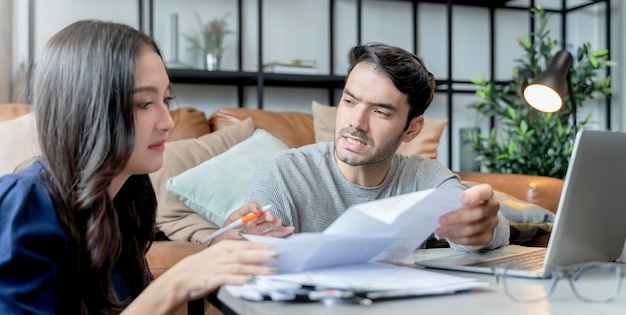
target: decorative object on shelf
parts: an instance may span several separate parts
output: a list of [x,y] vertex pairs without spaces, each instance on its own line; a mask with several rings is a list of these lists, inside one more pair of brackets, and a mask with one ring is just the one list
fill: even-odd
[[196,12],[196,16],[200,27],[200,34],[199,38],[195,36],[185,35],[183,36],[193,45],[189,48],[199,52],[203,55],[206,70],[214,71],[220,69],[221,58],[224,50],[224,38],[226,35],[235,33],[227,28],[226,18],[230,14],[227,14],[220,18],[215,18],[204,24],[202,20]]
[[170,16],[170,50],[171,58],[165,62],[168,68],[172,68],[187,69],[191,67],[179,61],[179,55],[178,51],[179,47],[178,37],[179,39],[178,24],[178,14],[173,12]]
[[264,72],[273,73],[303,74],[319,74],[318,68],[316,66],[316,60],[311,60],[291,59],[289,60],[273,61],[267,62],[263,64],[263,68]]
[[[481,77],[472,80],[478,87],[476,94],[479,100],[469,106],[476,109],[481,116],[495,118],[495,124],[487,136],[474,131],[468,138],[472,144],[472,150],[478,153],[477,162],[489,171],[499,173],[512,173],[542,175],[559,178],[565,177],[574,142],[573,123],[569,121],[575,110],[571,105],[581,107],[587,99],[611,95],[610,77],[598,78],[598,72],[616,64],[608,59],[609,53],[606,49],[592,51],[588,42],[577,48],[576,61],[571,68],[572,94],[575,100],[566,102],[569,106],[563,110],[552,113],[539,112],[528,105],[522,94],[524,88],[534,75],[542,72],[542,65],[549,64],[554,57],[553,51],[558,42],[550,37],[546,27],[548,19],[541,5],[530,9],[538,24],[537,31],[517,41],[527,54],[517,60],[518,66],[513,72],[513,80],[505,85],[499,85],[492,81],[486,81]],[[577,129],[581,129],[591,121],[591,113],[580,121],[575,121]]]

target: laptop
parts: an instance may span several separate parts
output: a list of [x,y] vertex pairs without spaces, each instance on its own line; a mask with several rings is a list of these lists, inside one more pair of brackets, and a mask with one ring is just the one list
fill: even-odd
[[[625,244],[626,230],[626,133],[607,131],[582,130],[577,133],[554,223],[547,248],[527,247],[512,245],[499,249],[482,253],[461,253],[449,257],[424,260],[415,263],[424,267],[491,274],[493,265],[507,264],[511,275],[534,278],[549,278],[549,266],[566,266],[593,261],[611,262],[619,258]],[[531,255],[540,260],[539,264],[529,268],[517,265]]]

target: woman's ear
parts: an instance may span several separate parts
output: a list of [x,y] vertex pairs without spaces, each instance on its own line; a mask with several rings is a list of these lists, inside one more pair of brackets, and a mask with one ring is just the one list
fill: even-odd
[[419,133],[423,127],[424,123],[424,118],[423,114],[413,118],[410,122],[403,136],[402,141],[405,142],[409,142],[413,140]]

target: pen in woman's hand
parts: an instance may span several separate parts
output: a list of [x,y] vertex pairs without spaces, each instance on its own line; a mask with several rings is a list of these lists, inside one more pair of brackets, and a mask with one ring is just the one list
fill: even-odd
[[263,207],[257,212],[251,212],[237,220],[232,222],[228,225],[217,230],[211,234],[205,237],[201,241],[201,243],[206,243],[212,240],[218,236],[232,229],[239,227],[253,219],[258,217],[262,215],[266,211],[270,209],[273,205],[267,205]]

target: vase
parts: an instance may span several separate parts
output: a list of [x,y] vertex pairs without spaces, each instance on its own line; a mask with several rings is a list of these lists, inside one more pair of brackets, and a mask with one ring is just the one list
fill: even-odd
[[205,69],[209,71],[218,71],[220,68],[220,57],[218,54],[212,53],[207,53],[205,57]]

